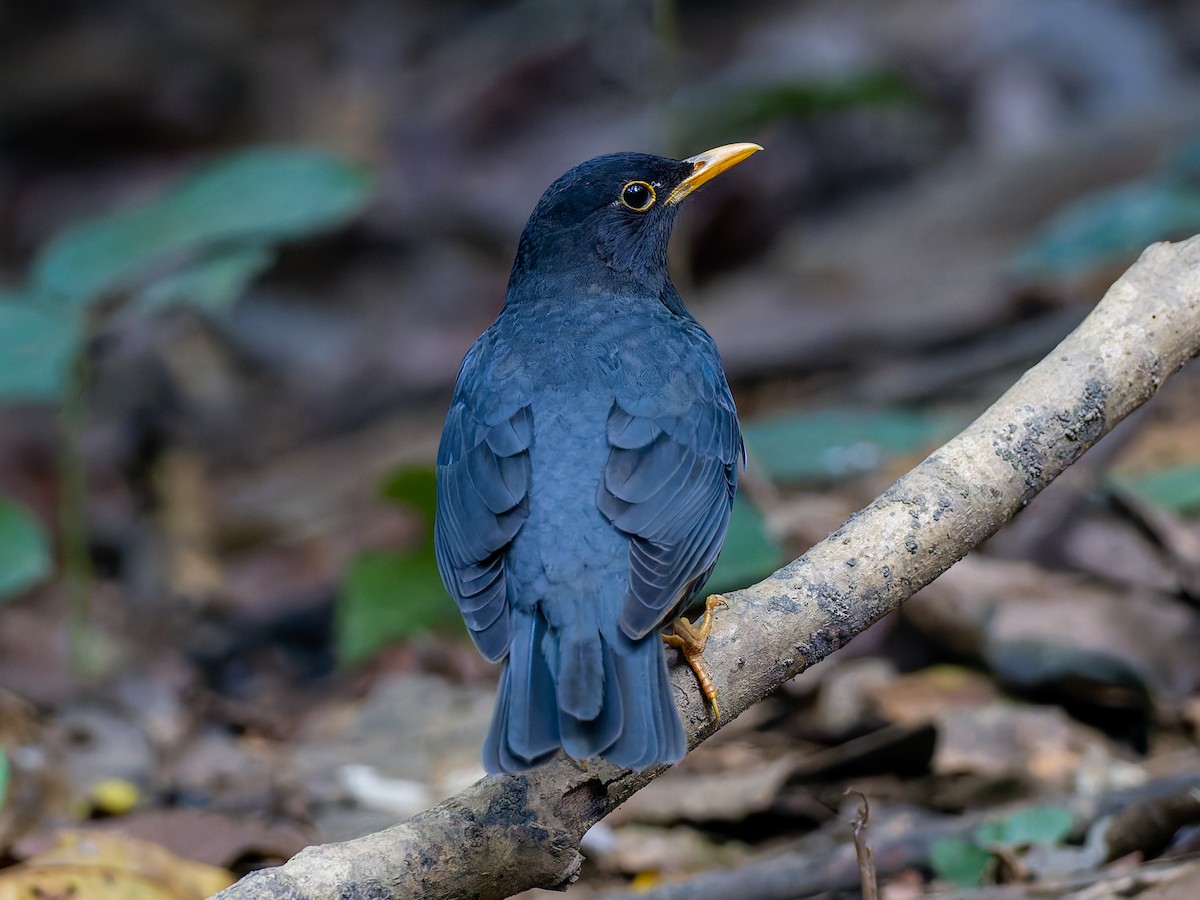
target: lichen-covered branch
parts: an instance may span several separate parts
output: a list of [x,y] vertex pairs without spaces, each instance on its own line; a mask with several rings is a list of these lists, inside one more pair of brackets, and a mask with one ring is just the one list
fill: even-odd
[[[1185,242],[1150,246],[1072,334],[961,434],[948,442],[808,553],[753,587],[728,595],[729,609],[721,610],[704,656],[720,692],[723,722],[728,722],[788,679],[827,656],[942,573],[991,534],[1129,413],[1153,396],[1163,380],[1200,352],[1200,235]],[[634,774],[600,763],[584,768],[561,758],[524,776],[489,776],[437,807],[384,831],[344,843],[307,848],[282,867],[253,873],[219,895],[220,900],[266,900],[270,898],[502,898],[529,887],[563,886],[572,880],[580,865],[579,843],[584,831],[658,774],[655,770]],[[692,747],[716,730],[689,670],[677,668],[672,678]]]

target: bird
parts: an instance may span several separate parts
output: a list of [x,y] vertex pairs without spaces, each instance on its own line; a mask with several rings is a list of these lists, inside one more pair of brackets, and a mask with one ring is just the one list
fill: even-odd
[[[545,190],[521,233],[502,309],[462,360],[439,445],[434,541],[439,572],[483,658],[503,664],[492,721],[481,754],[488,773],[520,773],[543,764],[561,751],[581,763],[596,757],[634,771],[677,762],[687,753],[686,737],[670,686],[664,639],[696,664],[722,598],[709,597],[702,624],[680,618],[673,636],[661,632],[698,597],[723,545],[745,452],[737,412],[715,341],[686,309],[667,271],[667,248],[682,200],[705,183],[763,148],[737,142],[681,160],[630,151],[600,156],[573,167]],[[700,677],[716,711],[716,696]]]

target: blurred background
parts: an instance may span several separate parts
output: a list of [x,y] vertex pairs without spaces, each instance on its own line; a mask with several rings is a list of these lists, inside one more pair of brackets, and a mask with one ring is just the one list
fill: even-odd
[[[672,246],[672,270],[683,297],[720,346],[746,428],[751,464],[714,588],[746,586],[802,552],[983,409],[1073,328],[1146,244],[1200,232],[1200,3],[1183,0],[921,0],[468,2],[464,0],[48,0],[0,3],[0,855],[0,883],[45,888],[45,870],[27,867],[70,825],[147,839],[200,864],[204,897],[224,876],[284,859],[305,845],[373,831],[440,801],[475,779],[497,671],[479,660],[437,578],[430,542],[435,447],[460,357],[499,310],[519,230],[545,186],[582,159],[624,149],[684,157],[729,141],[757,141],[767,149],[688,200]],[[591,833],[579,896],[612,896],[744,865],[747,898],[764,860],[822,861],[792,896],[855,894],[850,787],[868,796],[886,897],[919,896],[934,884],[1102,876],[1109,856],[1185,857],[1198,843],[1179,812],[1146,846],[1081,844],[1100,812],[1186,792],[1200,782],[1200,405],[1195,372],[1186,370],[984,547],[892,617],[740,719]],[[60,846],[63,877],[85,890],[97,873]],[[175,863],[121,876],[157,884],[183,869]]]

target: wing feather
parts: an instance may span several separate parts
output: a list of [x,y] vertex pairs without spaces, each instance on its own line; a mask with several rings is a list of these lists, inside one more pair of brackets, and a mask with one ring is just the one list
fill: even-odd
[[507,654],[510,642],[505,552],[527,518],[530,471],[529,447],[532,441],[532,415],[528,405],[512,404],[512,409],[499,408],[495,396],[476,399],[465,388],[462,376],[447,418],[438,455],[438,501],[434,533],[436,557],[443,582],[457,604],[480,653],[493,662]]
[[679,612],[698,593],[714,567],[728,527],[741,459],[744,451],[734,405],[723,376],[715,375],[686,408],[669,408],[669,398],[655,402],[652,392],[623,403],[619,397],[609,414],[607,429],[610,451],[597,496],[597,506],[613,525],[630,536],[628,584],[620,619],[622,630],[631,638],[641,638]]

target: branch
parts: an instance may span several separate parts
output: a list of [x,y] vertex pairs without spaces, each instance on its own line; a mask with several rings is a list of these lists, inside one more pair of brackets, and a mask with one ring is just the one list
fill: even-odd
[[[723,720],[713,724],[689,670],[679,667],[671,674],[692,748],[796,674],[826,657],[946,570],[994,532],[1127,415],[1151,397],[1165,379],[1200,351],[1200,236],[1176,244],[1156,244],[1147,249],[1081,325],[968,428],[930,456],[808,553],[753,587],[728,595],[731,607],[720,614],[704,656],[720,692]],[[583,767],[561,757],[538,769],[518,776],[489,776],[436,807],[388,829],[347,842],[309,847],[281,867],[253,872],[218,896],[218,900],[323,900],[341,897],[503,898],[532,887],[564,887],[575,879],[582,859],[578,849],[583,832],[663,771],[662,767],[634,774],[599,761]]]

